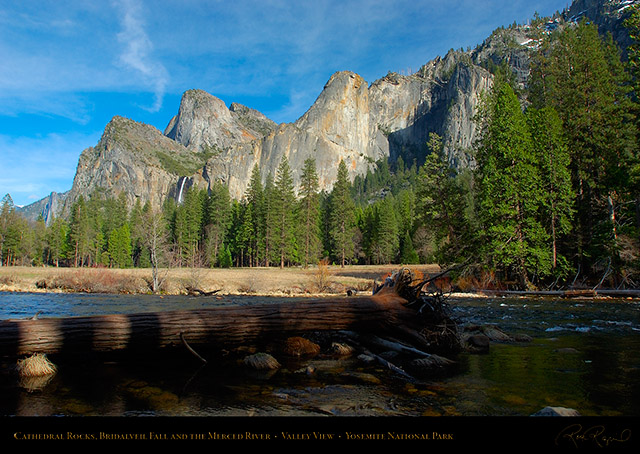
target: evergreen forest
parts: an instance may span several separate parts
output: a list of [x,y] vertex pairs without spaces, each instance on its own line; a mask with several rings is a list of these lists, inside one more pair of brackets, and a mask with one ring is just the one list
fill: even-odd
[[0,262],[4,265],[39,265],[85,267],[197,267],[313,266],[322,261],[341,266],[352,264],[399,264],[437,263],[444,267],[460,265],[455,274],[460,283],[524,289],[552,289],[583,283],[621,288],[640,287],[640,171],[638,125],[640,112],[640,10],[636,7],[626,24],[634,44],[622,55],[610,36],[599,36],[596,26],[584,20],[547,36],[531,59],[530,79],[523,90],[505,66],[491,68],[495,76],[492,90],[484,96],[476,121],[481,134],[471,151],[475,165],[459,171],[449,165],[442,138],[433,132],[424,146],[424,161],[380,161],[365,175],[350,180],[344,161],[339,163],[337,179],[330,192],[319,191],[315,160],[307,160],[301,172],[301,187],[296,194],[289,162],[284,158],[274,175],[262,175],[255,166],[243,200],[232,200],[225,185],[217,184],[209,190],[188,189],[180,204],[168,198],[160,211],[148,204],[128,206],[124,197],[110,198],[101,193],[76,200],[67,219],[58,218],[46,225],[42,219],[30,224],[18,212],[7,194],[0,205]]

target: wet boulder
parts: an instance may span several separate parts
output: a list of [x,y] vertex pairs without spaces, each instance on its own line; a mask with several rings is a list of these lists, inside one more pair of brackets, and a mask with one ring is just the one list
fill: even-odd
[[554,416],[570,417],[581,416],[579,412],[574,409],[562,407],[552,407],[548,406],[533,414],[531,416]]
[[301,337],[291,337],[286,339],[282,348],[283,353],[289,356],[297,357],[306,356],[312,356],[318,354],[321,350],[320,346],[313,342],[305,338]]
[[490,347],[490,339],[486,335],[482,334],[472,334],[464,338],[464,344],[469,352],[470,351],[479,353],[484,352],[488,352]]
[[244,358],[244,364],[248,367],[257,370],[274,370],[279,368],[280,364],[274,357],[267,353],[255,353],[257,354],[250,355]]

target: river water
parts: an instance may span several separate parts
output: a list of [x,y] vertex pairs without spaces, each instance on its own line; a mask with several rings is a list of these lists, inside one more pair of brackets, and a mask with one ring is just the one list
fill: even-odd
[[[58,364],[58,372],[47,380],[37,383],[22,383],[4,369],[0,381],[0,416],[260,416],[527,416],[547,406],[572,408],[584,416],[640,416],[640,301],[636,299],[450,298],[448,302],[460,324],[495,324],[508,334],[526,334],[534,339],[524,343],[492,343],[487,354],[457,354],[455,367],[417,383],[407,380],[377,363],[368,363],[357,357],[342,359],[326,356],[294,361],[281,360],[282,368],[270,374],[252,373],[238,363],[202,365],[187,353],[182,357],[143,363],[85,359],[71,363]],[[270,299],[255,297],[177,297],[63,294],[0,293],[0,319],[27,318],[40,311],[39,317],[60,317],[214,307],[225,304],[249,304]]]

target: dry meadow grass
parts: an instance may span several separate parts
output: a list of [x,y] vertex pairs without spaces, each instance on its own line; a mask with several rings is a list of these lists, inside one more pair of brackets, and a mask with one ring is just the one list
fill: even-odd
[[[322,264],[305,269],[298,267],[284,268],[270,267],[214,269],[204,268],[175,268],[160,271],[164,279],[161,291],[167,294],[186,294],[191,287],[204,292],[216,292],[220,294],[243,294],[293,296],[332,294],[344,293],[348,290],[366,293],[371,292],[374,281],[381,282],[391,273],[399,269],[402,265],[357,265],[343,267]],[[0,267],[0,291],[47,292],[131,293],[150,293],[151,269],[71,268],[39,267]],[[425,274],[437,273],[440,268],[436,265],[415,265],[410,268]]]

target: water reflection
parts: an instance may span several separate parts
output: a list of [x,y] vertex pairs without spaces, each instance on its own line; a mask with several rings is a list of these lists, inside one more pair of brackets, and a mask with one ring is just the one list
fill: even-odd
[[[487,354],[459,354],[455,367],[446,374],[429,378],[420,383],[410,383],[375,363],[366,363],[355,357],[343,359],[321,356],[306,360],[283,362],[283,367],[270,375],[249,374],[234,358],[223,358],[204,367],[188,354],[141,362],[85,358],[81,361],[58,364],[58,373],[42,386],[31,386],[16,380],[5,365],[0,378],[0,414],[26,416],[71,415],[140,416],[297,416],[306,415],[375,416],[399,415],[414,416],[496,416],[529,415],[546,406],[573,407],[586,416],[638,416],[640,412],[640,335],[640,307],[637,301],[607,301],[497,298],[451,300],[452,310],[462,324],[495,324],[510,334],[522,333],[534,337],[533,342],[518,344],[493,343]],[[250,304],[255,298],[140,297],[134,296],[41,294],[0,294],[0,318],[26,318],[41,310],[43,316],[68,316],[199,308],[223,304]]]

